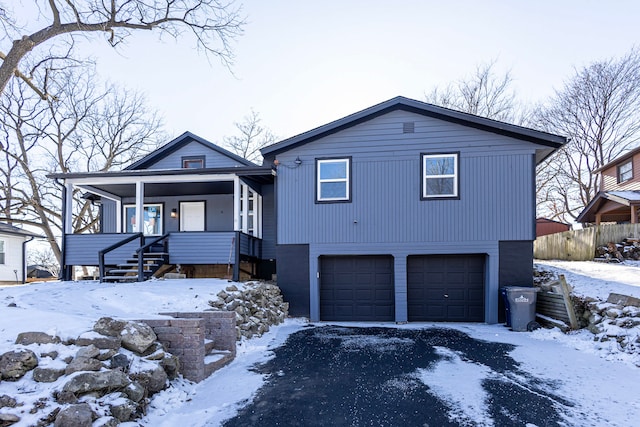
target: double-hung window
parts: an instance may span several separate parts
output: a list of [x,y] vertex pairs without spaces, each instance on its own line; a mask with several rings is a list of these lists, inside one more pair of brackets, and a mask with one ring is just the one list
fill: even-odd
[[421,154],[422,199],[459,198],[459,157],[458,153],[445,153],[441,154]]
[[632,160],[630,160],[618,166],[618,183],[621,183],[629,180],[633,178],[633,167]]
[[316,159],[316,171],[317,175],[316,182],[316,201],[321,203],[324,202],[349,202],[351,199],[351,158]]
[[0,265],[5,264],[5,254],[4,241],[0,240]]

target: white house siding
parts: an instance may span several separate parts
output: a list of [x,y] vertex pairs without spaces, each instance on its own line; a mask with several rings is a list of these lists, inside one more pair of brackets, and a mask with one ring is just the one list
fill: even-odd
[[0,241],[4,241],[4,246],[5,260],[4,264],[0,264],[0,284],[8,284],[23,283],[25,276],[23,260],[23,243],[25,242],[26,238],[20,236],[0,234]]

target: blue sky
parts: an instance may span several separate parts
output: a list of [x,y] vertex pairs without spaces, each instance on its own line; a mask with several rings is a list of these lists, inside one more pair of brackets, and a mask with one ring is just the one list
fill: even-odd
[[173,136],[188,130],[214,142],[233,132],[233,122],[238,121],[253,108],[279,137],[286,138],[398,95],[420,99],[436,85],[443,86],[472,72],[477,65],[497,58],[499,70],[511,70],[518,96],[523,101],[542,101],[553,93],[574,70],[593,61],[622,55],[639,42],[637,22],[640,17],[640,2],[629,1],[601,2],[588,0],[486,1],[381,1],[373,0],[273,1],[245,0],[242,6],[249,22],[235,44],[236,60],[231,73],[215,59],[209,60],[194,49],[192,41],[187,39],[177,41],[150,33],[136,34],[115,52],[99,37],[86,44],[86,51],[97,58],[103,78],[146,92],[148,102],[163,115],[166,130]]

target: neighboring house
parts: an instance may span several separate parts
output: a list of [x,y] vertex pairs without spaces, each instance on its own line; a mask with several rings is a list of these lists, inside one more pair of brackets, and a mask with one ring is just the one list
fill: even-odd
[[41,238],[42,236],[5,223],[0,223],[0,285],[5,284],[18,284],[25,283],[26,277],[26,243],[36,238]]
[[640,147],[622,155],[593,172],[599,174],[600,184],[600,191],[577,217],[576,221],[582,223],[593,223],[597,225],[603,222],[618,223],[638,223],[640,210]]
[[532,250],[535,237],[535,169],[537,164],[567,141],[563,137],[491,120],[401,97],[397,97],[263,149],[264,164],[276,164],[277,258],[278,283],[294,315],[308,315],[312,320],[353,321],[466,321],[496,323],[499,317],[499,287],[505,285],[532,285]]
[[571,226],[568,224],[544,218],[536,218],[536,237],[567,231],[571,230]]
[[47,267],[40,265],[28,265],[27,268],[27,277],[30,279],[53,279],[54,277],[52,273],[45,268]]
[[[248,276],[271,278],[275,270],[275,222],[273,206],[273,184],[275,172],[269,167],[260,167],[191,133],[187,132],[121,171],[110,172],[51,174],[63,187],[63,279],[71,280],[74,266],[101,266],[101,280],[141,280],[156,272],[177,271],[187,273],[189,277],[207,277],[229,275],[237,279]],[[72,229],[73,189],[84,191],[84,197],[100,204],[100,234],[75,234]]]
[[[101,265],[101,280],[141,280],[157,269],[178,266],[191,277],[223,276],[231,265],[234,279],[245,275],[270,279],[277,266],[277,279],[293,315],[309,316],[311,320],[406,321],[498,321],[499,287],[503,285],[532,285],[533,241],[535,237],[535,166],[567,141],[562,137],[466,114],[405,98],[398,97],[262,149],[265,166],[259,167],[188,132],[122,171],[99,173],[53,174],[64,188],[64,277],[70,279],[73,266]],[[74,187],[101,205],[101,234],[73,234],[71,227]]]

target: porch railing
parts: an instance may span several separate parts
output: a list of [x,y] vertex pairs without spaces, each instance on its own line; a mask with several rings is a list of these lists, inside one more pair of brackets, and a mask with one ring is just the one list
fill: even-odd
[[[163,235],[152,240],[136,249],[137,259],[138,281],[142,281],[144,278],[143,274],[144,260],[144,254],[147,249],[159,242],[165,240],[165,250],[163,250],[163,254],[166,252],[166,239],[170,236],[171,232],[168,232]],[[163,256],[165,263],[167,260],[167,254],[165,254]]]
[[[143,233],[136,233],[122,240],[111,245],[104,249],[100,250],[98,254],[99,262],[99,268],[100,282],[102,282],[105,275],[105,255],[110,252],[136,239],[140,239],[140,246],[142,247],[144,244],[144,237]],[[143,268],[139,265],[139,271]]]

